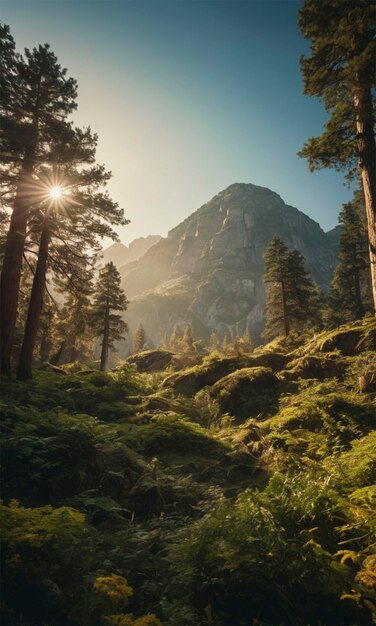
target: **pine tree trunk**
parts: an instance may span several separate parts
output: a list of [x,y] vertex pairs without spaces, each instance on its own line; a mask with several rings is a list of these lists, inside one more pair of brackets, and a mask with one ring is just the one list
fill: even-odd
[[29,305],[23,340],[18,366],[17,375],[17,380],[25,380],[32,377],[32,365],[33,353],[36,341],[43,304],[43,299],[45,290],[50,232],[47,223],[45,221],[41,235],[37,264],[34,277]]
[[57,351],[52,357],[50,361],[51,365],[58,365],[64,350],[66,342],[66,340],[63,340],[60,345],[58,350]]
[[28,215],[30,204],[30,191],[28,187],[32,180],[34,158],[39,136],[40,93],[43,70],[40,69],[36,88],[34,113],[32,123],[32,131],[29,144],[26,148],[19,181],[17,188],[11,220],[5,247],[0,283],[0,374],[5,374],[10,377],[11,373],[11,365],[10,360],[14,331],[16,323],[20,281]]
[[105,314],[103,339],[101,355],[100,366],[100,371],[106,371],[107,367],[108,355],[109,333],[109,316],[110,312],[109,308],[109,304],[107,303]]
[[10,360],[14,331],[16,323],[20,281],[29,208],[30,202],[29,188],[33,167],[33,158],[36,141],[25,154],[16,195],[14,202],[14,206],[6,241],[1,275],[0,292],[0,318],[1,322],[0,343],[0,373],[10,376],[11,372]]
[[356,123],[358,147],[360,158],[361,177],[366,209],[368,229],[369,249],[371,276],[371,280],[374,308],[374,313],[376,316],[376,153],[375,138],[373,126],[373,112],[371,90],[366,90],[363,93],[354,95],[354,104],[356,115]]

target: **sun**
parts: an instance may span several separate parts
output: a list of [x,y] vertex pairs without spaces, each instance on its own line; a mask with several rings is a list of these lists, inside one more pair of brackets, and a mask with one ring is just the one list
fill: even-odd
[[63,189],[59,186],[54,186],[49,189],[49,195],[52,199],[56,199],[60,198],[63,194]]

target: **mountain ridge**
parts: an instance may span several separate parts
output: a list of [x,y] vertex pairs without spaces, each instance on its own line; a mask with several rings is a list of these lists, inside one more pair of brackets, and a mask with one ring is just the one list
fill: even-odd
[[[126,317],[131,329],[141,321],[146,329],[150,345],[157,345],[165,334],[171,334],[173,326],[191,324],[197,337],[207,341],[213,329],[221,337],[228,331],[242,333],[247,327],[255,338],[259,337],[263,324],[263,310],[265,302],[265,290],[263,282],[263,254],[272,236],[279,235],[290,248],[296,248],[305,256],[307,268],[321,287],[327,292],[337,259],[337,232],[329,231],[328,236],[318,223],[298,209],[286,204],[275,191],[249,183],[234,183],[217,194],[170,231],[166,237],[158,242],[137,261],[121,267],[122,285],[131,301]],[[182,299],[182,284],[188,291]]]

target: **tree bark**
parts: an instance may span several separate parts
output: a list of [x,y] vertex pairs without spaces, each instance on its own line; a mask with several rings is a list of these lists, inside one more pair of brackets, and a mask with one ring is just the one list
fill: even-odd
[[40,70],[36,86],[35,103],[32,124],[32,130],[30,140],[26,148],[12,213],[11,220],[5,247],[0,283],[0,374],[6,374],[9,378],[11,375],[11,365],[10,358],[17,315],[18,299],[28,215],[30,206],[30,191],[29,186],[32,182],[34,158],[39,136],[40,95],[43,70]]
[[66,340],[63,340],[60,345],[56,353],[54,354],[50,360],[50,364],[53,365],[58,365],[59,362],[63,353],[66,344]]
[[38,257],[32,288],[27,317],[21,351],[18,364],[17,375],[17,380],[25,380],[32,377],[32,365],[33,353],[36,341],[43,304],[46,281],[48,254],[48,249],[51,236],[47,221],[45,220],[42,231],[39,248]]
[[100,371],[106,371],[107,367],[108,356],[109,332],[109,315],[110,313],[109,304],[107,303],[105,314],[103,339],[101,355],[100,366]]
[[30,148],[24,158],[21,173],[6,241],[0,283],[0,318],[1,322],[0,341],[0,374],[11,375],[11,368],[10,359],[15,326],[16,324],[20,282],[28,215],[30,203],[30,198],[28,191],[33,170],[33,158],[36,142]]
[[373,115],[372,96],[370,90],[365,90],[354,95],[354,105],[356,116],[356,124],[358,148],[360,159],[361,177],[367,217],[371,279],[374,309],[374,313],[376,316],[376,153],[375,138],[373,124]]

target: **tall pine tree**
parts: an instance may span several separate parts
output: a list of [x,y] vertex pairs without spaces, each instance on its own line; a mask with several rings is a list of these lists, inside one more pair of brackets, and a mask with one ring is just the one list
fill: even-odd
[[[117,239],[111,226],[128,223],[121,208],[108,197],[105,187],[110,175],[103,166],[94,164],[97,137],[89,130],[72,129],[69,140],[59,141],[53,146],[54,160],[52,167],[44,166],[34,187],[39,191],[30,210],[29,224],[31,233],[30,247],[35,246],[37,260],[17,374],[19,380],[31,378],[33,353],[42,309],[48,271],[53,275],[68,275],[81,283],[86,280],[80,275],[87,265],[94,262],[93,252],[98,251],[100,239],[105,235]],[[52,188],[62,194],[57,199],[50,196],[48,191]]]
[[134,333],[133,338],[133,351],[136,353],[140,352],[145,349],[146,341],[146,336],[144,328],[141,322],[140,322]]
[[9,204],[12,210],[5,246],[0,284],[0,312],[1,322],[0,345],[0,373],[10,374],[10,356],[17,313],[20,279],[29,211],[35,196],[34,179],[37,165],[51,161],[51,145],[70,133],[70,125],[67,121],[67,117],[76,107],[77,88],[75,80],[66,77],[66,70],[62,68],[47,44],[31,50],[25,49],[25,58],[16,56],[8,28],[3,27],[0,33],[2,45],[7,51],[5,85],[5,98],[1,100],[1,116],[3,148],[2,158],[3,184],[2,193],[10,193]]
[[288,336],[291,330],[300,330],[310,325],[317,324],[320,318],[319,295],[318,288],[313,282],[304,266],[304,257],[296,250],[290,250],[280,238],[275,236],[271,241],[264,254],[265,268],[264,280],[267,285],[266,320],[266,325],[263,334],[265,339],[270,340],[279,335]]
[[121,315],[115,312],[122,312],[126,310],[128,303],[124,291],[120,288],[121,279],[120,275],[114,264],[111,262],[105,265],[100,271],[96,285],[93,305],[92,320],[93,326],[98,336],[102,337],[102,343],[100,361],[100,369],[103,371],[107,370],[109,351],[115,351],[115,342],[124,339],[124,334],[127,330],[127,325],[123,320]]
[[310,138],[299,155],[308,158],[310,168],[334,167],[339,170],[344,169],[351,173],[359,171],[361,178],[366,210],[374,311],[376,312],[376,156],[375,133],[375,92],[376,82],[375,61],[376,39],[376,4],[367,0],[306,0],[299,13],[299,24],[303,36],[311,41],[311,56],[301,58],[305,94],[321,98],[330,117],[321,136]]
[[352,202],[343,205],[339,218],[342,228],[340,238],[339,262],[334,273],[330,297],[330,310],[331,322],[340,323],[350,320],[361,319],[366,313],[372,311],[372,302],[370,269],[368,261],[368,240],[364,220],[365,209],[362,194],[357,192]]

